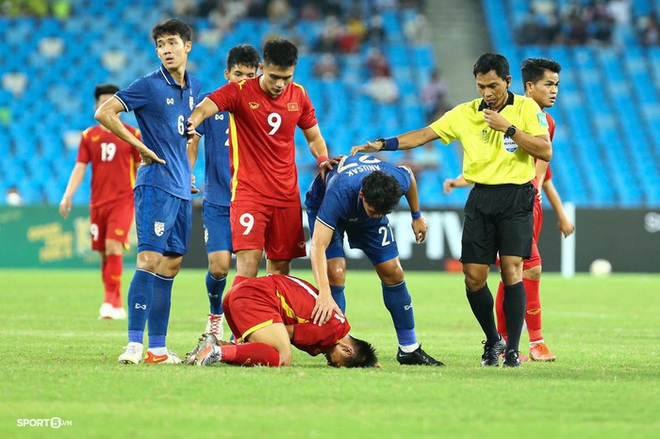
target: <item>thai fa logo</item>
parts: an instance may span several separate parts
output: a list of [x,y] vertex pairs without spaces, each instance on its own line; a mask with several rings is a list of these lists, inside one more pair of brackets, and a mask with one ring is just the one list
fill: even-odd
[[160,237],[161,236],[163,235],[165,228],[164,222],[160,222],[156,221],[158,222],[154,222],[154,231],[156,235]]

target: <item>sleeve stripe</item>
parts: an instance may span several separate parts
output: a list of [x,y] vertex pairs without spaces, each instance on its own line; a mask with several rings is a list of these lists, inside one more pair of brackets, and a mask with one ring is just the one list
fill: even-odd
[[327,227],[333,230],[334,232],[335,228],[327,223],[321,219],[317,216],[316,220],[317,220]]

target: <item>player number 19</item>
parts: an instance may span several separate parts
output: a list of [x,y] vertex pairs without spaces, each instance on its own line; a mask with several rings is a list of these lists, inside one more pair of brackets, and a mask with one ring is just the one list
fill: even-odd
[[100,146],[101,146],[101,160],[105,162],[107,162],[112,161],[116,153],[116,144],[112,142],[106,143],[107,142],[102,142]]
[[242,234],[244,235],[248,235],[252,229],[254,225],[254,218],[251,214],[247,213],[245,213],[239,217],[239,222],[245,229]]

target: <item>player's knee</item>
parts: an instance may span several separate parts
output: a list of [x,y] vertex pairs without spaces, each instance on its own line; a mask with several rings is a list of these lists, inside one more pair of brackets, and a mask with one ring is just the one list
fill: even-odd
[[209,261],[209,273],[216,279],[221,279],[227,277],[230,268],[216,261]]
[[292,362],[292,354],[291,352],[287,353],[284,353],[280,352],[280,361],[279,366],[282,367],[286,367],[291,366]]
[[523,277],[527,279],[536,280],[540,280],[542,271],[542,267],[543,266],[539,265],[537,266],[531,267],[523,271]]
[[345,267],[339,266],[332,267],[328,266],[328,277],[330,285],[340,286],[344,285],[346,276]]

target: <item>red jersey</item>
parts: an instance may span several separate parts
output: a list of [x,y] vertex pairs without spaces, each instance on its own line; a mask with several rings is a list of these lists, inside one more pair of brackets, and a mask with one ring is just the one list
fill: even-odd
[[[83,132],[76,161],[87,164],[91,162],[92,174],[90,206],[96,207],[121,198],[128,198],[132,200],[135,181],[135,164],[141,160],[139,152],[130,144],[120,139],[114,134],[101,128],[99,124],[87,129]],[[126,124],[123,125],[139,139],[141,134],[138,129]]]
[[553,117],[548,113],[544,111],[546,115],[547,122],[548,124],[548,128],[550,140],[552,142],[554,135],[556,124],[556,123]]
[[279,207],[294,206],[299,203],[298,175],[295,160],[295,146],[294,139],[296,126],[305,130],[317,125],[315,110],[304,88],[296,83],[289,84],[280,95],[274,98],[260,88],[259,77],[225,85],[208,96],[218,107],[220,111],[230,111],[230,158],[232,178],[231,186],[232,200],[256,200],[267,205]]
[[234,333],[241,337],[245,337],[255,330],[268,324],[281,322],[285,325],[294,325],[292,344],[297,348],[314,356],[328,351],[340,341],[350,330],[350,325],[346,319],[334,313],[328,322],[320,326],[312,323],[311,314],[315,306],[318,290],[308,282],[291,276],[279,275],[267,275],[269,276],[246,279],[228,292],[223,300],[223,306],[227,322]]

